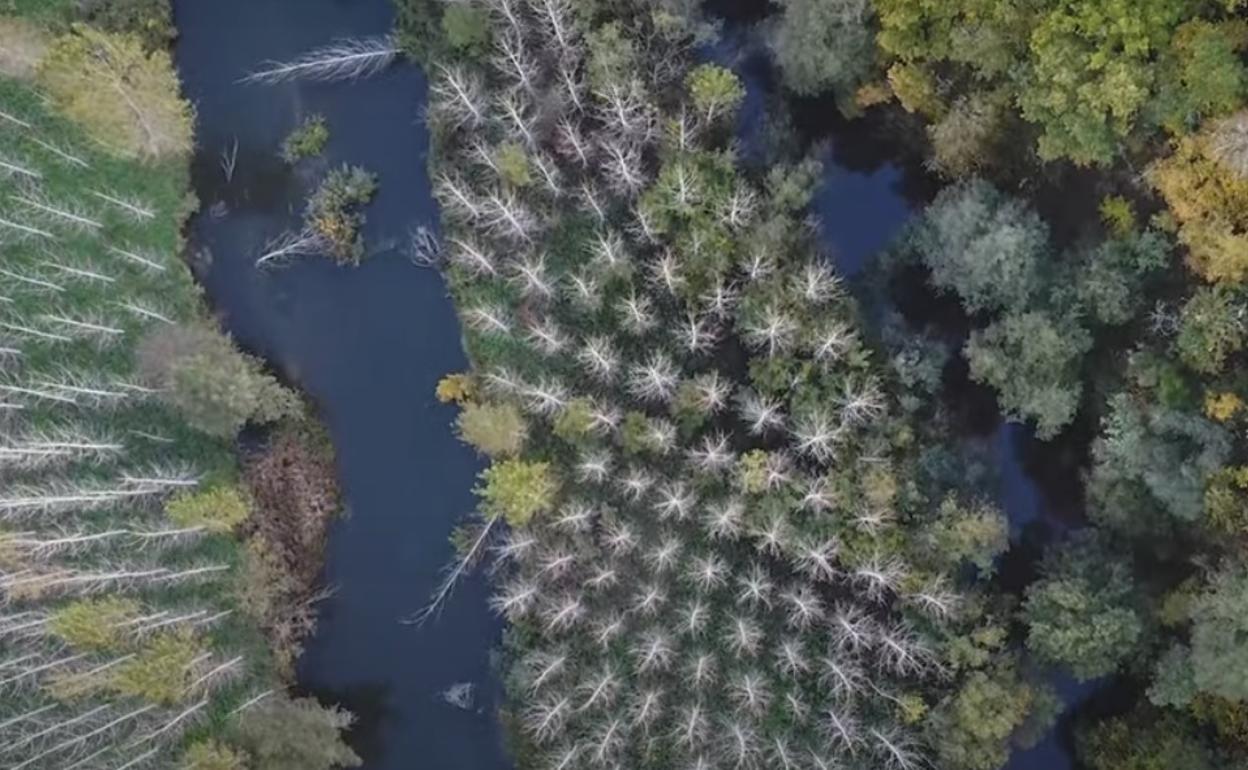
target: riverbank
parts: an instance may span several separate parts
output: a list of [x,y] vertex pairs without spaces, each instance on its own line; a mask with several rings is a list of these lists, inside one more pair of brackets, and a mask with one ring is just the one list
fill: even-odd
[[[0,763],[14,768],[140,766],[233,767],[251,757],[284,755],[306,767],[355,759],[336,739],[345,716],[285,696],[285,672],[297,647],[297,605],[308,598],[308,586],[292,584],[292,566],[317,558],[315,530],[337,510],[332,484],[313,495],[292,493],[290,503],[320,498],[319,511],[301,511],[298,524],[265,490],[295,474],[319,474],[314,445],[303,440],[303,407],[257,361],[238,352],[209,319],[183,256],[182,227],[195,202],[188,194],[189,107],[178,98],[176,76],[164,48],[172,34],[167,7],[157,2],[134,18],[98,6],[75,27],[75,4],[18,4],[22,16],[0,18],[0,34],[8,35],[0,75],[0,228],[6,257],[0,280],[3,375],[0,463],[0,586],[6,606],[0,617],[0,677],[7,696],[0,710]],[[280,423],[271,437],[252,442],[240,465],[235,432],[247,423]],[[296,526],[310,533],[302,544],[287,537]]]

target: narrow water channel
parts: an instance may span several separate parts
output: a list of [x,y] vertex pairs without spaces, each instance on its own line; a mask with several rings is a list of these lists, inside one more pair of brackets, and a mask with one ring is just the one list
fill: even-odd
[[[320,606],[319,626],[299,665],[299,687],[327,702],[341,703],[360,718],[348,739],[370,770],[501,770],[508,767],[495,714],[501,692],[488,662],[502,627],[487,607],[484,579],[478,576],[461,586],[440,617],[419,628],[400,623],[429,598],[451,553],[447,538],[456,521],[475,505],[471,490],[480,463],[452,434],[453,411],[432,396],[439,376],[465,367],[457,322],[439,274],[413,266],[402,252],[412,228],[437,222],[426,176],[427,137],[421,119],[426,81],[417,67],[401,63],[373,79],[337,84],[241,85],[239,79],[268,59],[286,59],[341,38],[387,34],[393,19],[389,0],[177,0],[175,17],[181,34],[176,53],[186,94],[196,107],[198,148],[192,179],[202,207],[188,233],[209,301],[238,341],[308,393],[322,411],[335,444],[348,515],[331,530],[324,581],[337,592]],[[369,210],[365,234],[372,256],[358,269],[338,268],[326,260],[310,259],[279,270],[258,271],[253,264],[266,240],[297,224],[305,196],[328,164],[359,164],[379,174],[380,193]],[[277,156],[281,141],[298,122],[313,113],[326,116],[332,135],[325,158],[291,169]],[[448,705],[440,693],[460,682],[476,686],[469,709]],[[238,144],[232,176],[227,159]]]

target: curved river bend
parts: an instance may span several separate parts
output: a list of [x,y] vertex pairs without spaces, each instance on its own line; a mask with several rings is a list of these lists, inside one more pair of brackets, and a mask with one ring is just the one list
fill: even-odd
[[[413,266],[400,251],[413,227],[437,222],[426,175],[427,136],[420,118],[426,83],[418,68],[402,63],[369,80],[337,84],[242,85],[236,82],[267,59],[287,59],[342,37],[385,35],[393,24],[390,0],[177,0],[175,17],[181,34],[176,53],[187,97],[196,105],[199,149],[192,178],[202,209],[192,222],[190,248],[204,266],[200,280],[223,322],[244,347],[262,356],[318,403],[336,446],[341,483],[349,513],[331,529],[324,580],[338,591],[321,605],[319,626],[299,665],[299,686],[328,702],[339,702],[360,718],[349,739],[369,770],[503,770],[508,767],[495,714],[500,694],[488,660],[502,627],[486,606],[486,589],[480,576],[461,586],[440,617],[419,628],[399,623],[429,598],[451,553],[447,538],[456,521],[475,505],[471,490],[480,463],[452,434],[453,411],[432,396],[440,376],[466,367],[454,313],[439,274]],[[358,269],[338,268],[325,259],[309,259],[279,270],[259,271],[252,265],[266,240],[296,225],[309,189],[326,164],[356,163],[379,174],[379,194],[369,209],[365,237],[374,254]],[[277,156],[281,141],[304,117],[324,114],[332,134],[326,156],[291,169]],[[476,684],[473,708],[464,711],[447,704],[439,694],[461,681]],[[228,182],[222,153],[231,154],[237,140],[237,162]]]
[[[175,53],[187,96],[196,106],[198,143],[192,180],[201,205],[188,234],[202,284],[226,328],[247,348],[265,359],[318,403],[337,450],[340,479],[349,513],[331,529],[324,580],[337,591],[321,605],[318,631],[307,643],[298,671],[300,689],[352,710],[359,719],[348,739],[370,770],[510,770],[496,715],[502,692],[489,660],[503,629],[486,605],[487,588],[481,575],[466,580],[438,618],[419,628],[400,623],[432,595],[451,550],[447,538],[460,517],[475,506],[471,489],[482,464],[451,430],[454,411],[432,398],[441,375],[466,368],[456,318],[439,274],[413,266],[402,252],[413,229],[437,223],[426,172],[427,135],[420,119],[427,85],[421,70],[405,62],[367,80],[334,84],[242,85],[238,81],[265,61],[289,59],[340,38],[388,35],[394,17],[388,0],[173,0],[180,37]],[[304,201],[327,166],[358,164],[378,174],[380,185],[364,231],[370,255],[360,268],[340,268],[323,259],[308,259],[277,270],[258,271],[253,264],[267,240],[298,225]],[[823,236],[844,274],[856,274],[867,256],[890,240],[909,214],[902,169],[888,163],[848,170],[834,148],[813,204],[823,223]],[[1021,466],[1019,430],[1010,426],[993,434],[1002,473],[1001,499],[1016,527],[1045,514],[1036,485]],[[305,116],[324,115],[332,133],[326,155],[291,169],[278,156],[281,141]],[[1033,750],[1015,755],[1007,770],[1060,770],[1071,767],[1068,745],[1056,731]],[[748,116],[765,108],[758,91],[771,87],[752,55],[736,67],[750,85],[742,131],[757,122]],[[451,707],[440,694],[460,682],[475,685],[469,709]],[[741,41],[731,34],[712,56],[732,60]],[[1062,692],[1070,702],[1085,694],[1067,683]]]

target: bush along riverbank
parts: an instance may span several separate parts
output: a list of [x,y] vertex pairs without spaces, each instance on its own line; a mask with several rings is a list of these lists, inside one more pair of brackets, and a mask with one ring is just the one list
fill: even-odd
[[[135,33],[170,15],[164,3],[95,3],[87,17],[76,17],[76,4],[17,3],[0,21],[6,52],[0,59],[0,525],[0,762],[8,768],[325,768],[359,763],[338,738],[350,715],[284,694],[290,666],[311,623],[308,608],[328,522],[339,508],[331,451],[300,399],[217,331],[184,262],[180,228],[195,204],[187,192],[192,120],[164,45]],[[235,435],[247,424],[271,426],[241,459]]]
[[859,338],[854,305],[817,251],[802,220],[813,177],[811,166],[777,164],[756,177],[743,171],[732,148],[733,124],[744,90],[732,72],[693,60],[703,25],[659,4],[489,1],[453,4],[401,2],[399,40],[429,64],[433,183],[443,212],[442,256],[474,369],[443,381],[438,397],[460,403],[459,431],[493,463],[480,477],[480,515],[455,534],[461,559],[425,614],[433,615],[463,572],[486,559],[496,566],[495,608],[510,621],[503,663],[515,756],[524,768],[830,768],[997,767],[1015,744],[1044,729],[1055,703],[1009,643],[1008,608],[987,580],[1007,538],[1001,513],[936,481],[934,456],[896,402],[903,389]]

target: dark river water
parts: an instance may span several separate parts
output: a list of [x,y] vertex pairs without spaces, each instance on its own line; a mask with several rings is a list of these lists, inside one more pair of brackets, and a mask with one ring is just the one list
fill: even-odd
[[[393,21],[389,0],[174,0],[180,37],[176,53],[187,96],[196,105],[198,146],[193,179],[202,206],[188,233],[209,301],[238,341],[308,393],[319,407],[333,437],[348,514],[331,529],[324,580],[337,590],[320,608],[319,626],[298,666],[299,689],[350,709],[360,719],[348,738],[369,770],[504,770],[509,767],[495,714],[502,693],[489,661],[503,628],[486,606],[486,582],[479,574],[461,586],[438,618],[419,628],[401,623],[429,598],[451,553],[447,538],[459,518],[474,507],[471,488],[481,463],[452,433],[453,410],[432,397],[440,376],[466,367],[455,316],[438,273],[414,266],[403,252],[412,229],[437,223],[425,169],[428,138],[420,119],[426,84],[422,71],[405,62],[367,80],[334,84],[243,85],[237,81],[269,59],[287,59],[340,38],[387,34]],[[853,154],[864,132],[852,137],[829,112],[825,175],[813,201],[825,247],[845,275],[853,275],[898,232],[916,205],[914,189],[928,186],[895,161]],[[364,231],[371,256],[358,268],[340,268],[323,259],[308,259],[274,271],[254,268],[265,242],[298,224],[304,200],[327,165],[358,164],[378,174],[380,186]],[[998,465],[1000,498],[1016,535],[1054,518],[1026,456],[1026,432],[993,419],[979,438]],[[747,153],[760,135],[770,77],[758,56],[741,56],[747,36],[731,33],[706,55],[732,65],[750,85],[741,126]],[[277,156],[281,141],[303,118],[324,115],[332,133],[326,157],[291,168]],[[1071,767],[1068,731],[1057,730],[1030,751],[1016,754],[1008,770],[1065,770]],[[476,687],[471,709],[448,705],[440,693],[461,682]],[[1096,689],[1054,679],[1072,705]],[[825,119],[808,104],[804,121]],[[222,157],[237,157],[230,177]]]
[[[447,538],[456,521],[475,506],[471,489],[481,464],[451,432],[452,409],[435,402],[434,385],[443,374],[466,367],[455,316],[439,274],[413,265],[399,250],[413,227],[437,220],[426,177],[427,136],[420,117],[427,82],[417,67],[402,63],[371,79],[339,84],[240,85],[237,81],[265,60],[289,58],[338,38],[387,34],[393,21],[389,0],[180,0],[174,4],[181,37],[176,52],[187,96],[197,106],[199,151],[193,181],[203,209],[190,227],[192,253],[208,253],[212,262],[201,278],[211,303],[237,340],[306,391],[320,408],[333,437],[348,514],[331,531],[324,580],[338,591],[321,605],[319,627],[299,665],[299,686],[326,701],[340,703],[360,718],[349,739],[369,770],[501,770],[508,767],[495,714],[499,693],[488,659],[502,627],[487,607],[484,579],[477,576],[460,587],[439,618],[419,628],[399,622],[425,604],[452,554]],[[281,140],[303,117],[324,114],[333,133],[324,164],[359,164],[379,174],[380,191],[369,211],[365,236],[374,254],[359,269],[339,268],[324,259],[310,259],[279,270],[259,271],[252,265],[265,241],[296,224],[311,182],[324,168],[314,162],[293,172],[277,157]],[[446,688],[464,681],[476,685],[474,708],[460,711],[440,698]],[[238,146],[234,178],[227,182],[220,155]]]

